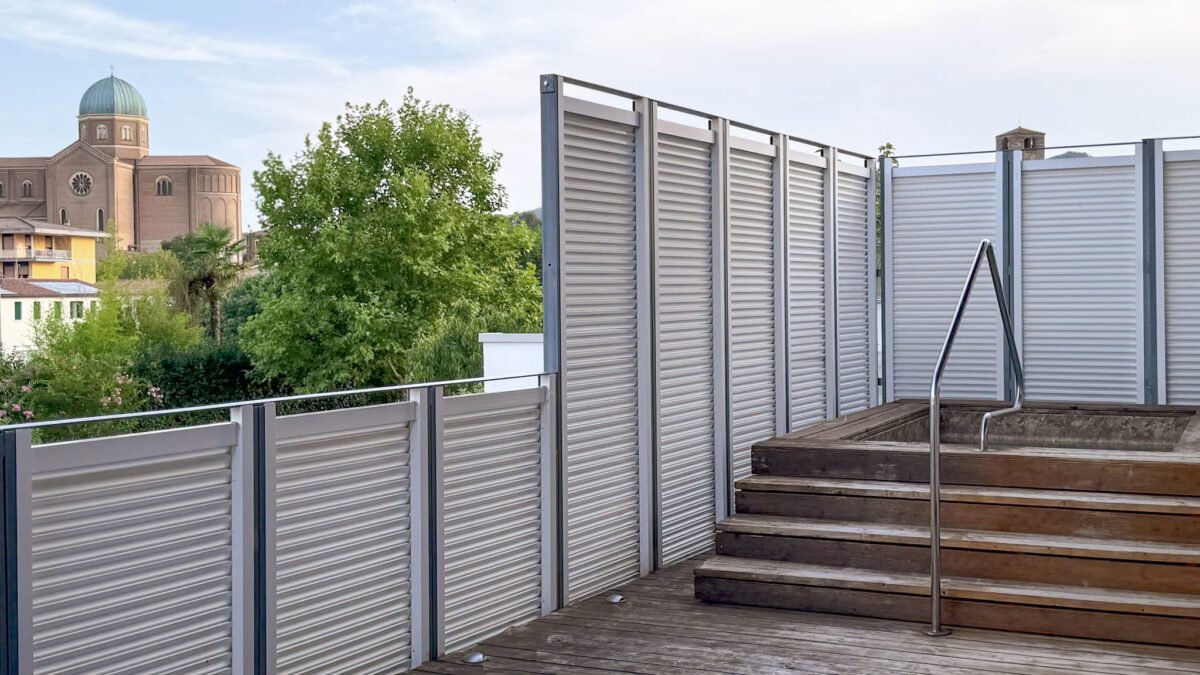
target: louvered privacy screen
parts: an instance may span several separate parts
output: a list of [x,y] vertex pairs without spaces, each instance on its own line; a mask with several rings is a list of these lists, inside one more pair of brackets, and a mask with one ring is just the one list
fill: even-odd
[[750,475],[751,445],[776,435],[777,415],[787,413],[777,409],[776,392],[776,334],[776,293],[774,207],[775,147],[733,137],[731,141],[728,170],[729,290],[730,413],[733,477],[739,479]]
[[[887,271],[893,299],[888,308],[889,345],[887,377],[894,398],[928,398],[932,373],[965,280],[965,273],[982,239],[990,239],[997,244],[998,261],[1003,266],[1002,229],[998,162],[940,167],[895,168],[891,172],[889,196],[890,221],[885,236],[891,263]],[[988,271],[984,267],[968,305],[943,382],[943,396],[988,399],[1004,397],[1004,367],[1001,329]]]
[[1159,214],[1163,237],[1163,293],[1165,297],[1164,353],[1166,403],[1200,404],[1200,151],[1161,152],[1164,161],[1157,167],[1162,178],[1159,193],[1164,205]]
[[838,413],[843,414],[867,408],[875,403],[875,325],[876,321],[875,292],[876,288],[874,183],[872,173],[862,166],[851,166],[839,161],[837,167],[836,257],[837,265],[837,389],[839,398]]
[[639,330],[637,291],[635,114],[626,111],[624,120],[570,113],[565,114],[562,145],[562,361],[567,485],[568,597],[583,597],[640,573],[639,412]]
[[657,395],[661,547],[663,563],[671,563],[712,545],[715,514],[714,346],[714,252],[712,227],[714,167],[712,156],[716,133],[663,122],[659,126],[655,167],[656,182],[655,205],[657,221],[655,280],[657,309],[658,387]]
[[276,500],[276,666],[279,673],[353,673],[404,669],[409,662],[411,641],[409,572],[411,565],[410,432],[416,409],[412,402],[278,417],[275,468]]
[[[997,153],[995,163],[888,168],[885,185],[888,398],[927,397],[931,374],[975,250],[983,237],[994,241],[1006,274],[1029,400],[1120,402],[1197,402],[1191,354],[1197,344],[1188,325],[1196,286],[1190,231],[1196,229],[1194,153],[1168,154],[1164,181],[1161,141],[1146,141],[1117,156],[1024,159],[1021,152]],[[987,271],[982,269],[943,383],[943,396],[996,399],[1006,396],[1002,333]],[[1155,157],[1148,166],[1142,159],[1147,151]],[[1146,189],[1146,175],[1155,176],[1155,183]]]
[[212,426],[28,447],[28,429],[16,454],[15,478],[18,509],[16,571],[19,582],[15,614],[11,609],[7,620],[16,624],[20,673],[171,672],[244,672],[250,647],[243,632],[250,569],[249,502],[238,486],[249,472],[237,424],[225,423]]
[[542,607],[542,533],[549,524],[544,520],[541,505],[541,436],[546,391],[542,388],[455,397],[445,400],[440,472],[441,536],[442,593],[438,610],[443,653],[463,648],[503,628],[540,617]]
[[[563,93],[564,78],[542,77],[544,238],[547,370],[561,370],[567,597],[572,600],[609,588],[653,568],[704,551],[713,544],[713,523],[731,509],[732,478],[750,474],[752,445],[794,428],[870,405],[875,401],[873,161],[828,147],[815,147],[782,134],[752,132],[722,119],[670,113],[648,98],[628,97],[626,105],[609,105]],[[826,180],[831,166],[837,167],[837,180]]]
[[1140,217],[1138,157],[1030,160],[1020,166],[1020,219],[1013,227],[1019,244],[1017,305],[1028,396],[1031,400],[1142,401],[1142,234]]

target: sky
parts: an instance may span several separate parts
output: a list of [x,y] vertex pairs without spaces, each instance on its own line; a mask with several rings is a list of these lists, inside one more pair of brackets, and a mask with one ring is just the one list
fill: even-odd
[[[141,90],[150,111],[153,154],[209,154],[243,167],[243,194],[252,197],[251,174],[270,150],[290,158],[320,124],[333,119],[348,102],[398,101],[410,85],[418,97],[461,108],[477,122],[487,147],[503,154],[501,175],[511,211],[540,207],[538,75],[557,73],[869,154],[888,141],[902,154],[990,149],[994,135],[1019,125],[1045,131],[1050,145],[1111,142],[1200,133],[1200,88],[1194,85],[1200,58],[1200,2],[1160,0],[863,0],[710,2],[706,0],[345,0],[338,2],[267,0],[180,2],[0,0],[0,52],[8,65],[0,106],[0,156],[48,156],[74,140],[78,99],[90,84],[113,70]],[[253,199],[245,199],[245,224],[252,230],[257,222]]]

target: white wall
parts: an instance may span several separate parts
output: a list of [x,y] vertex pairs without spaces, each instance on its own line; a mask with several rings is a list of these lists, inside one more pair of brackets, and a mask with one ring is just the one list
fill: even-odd
[[[38,321],[34,317],[34,302],[41,303],[40,321],[45,321],[54,315],[55,302],[62,302],[62,319],[68,323],[76,321],[70,318],[70,302],[75,301],[82,301],[85,314],[90,308],[92,302],[98,300],[95,295],[88,296],[0,297],[0,349],[6,352],[17,351],[26,352],[34,347],[35,328]],[[22,308],[20,321],[15,318],[15,306],[19,302]]]
[[[544,369],[543,354],[543,334],[523,333],[480,333],[479,342],[483,345],[484,377],[489,378],[541,373]],[[497,392],[530,388],[538,386],[538,377],[533,377],[484,382],[485,392]]]

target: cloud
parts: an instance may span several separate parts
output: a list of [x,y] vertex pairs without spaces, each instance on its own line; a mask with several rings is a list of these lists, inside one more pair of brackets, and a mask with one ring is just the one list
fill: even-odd
[[70,46],[111,54],[118,54],[153,60],[222,64],[238,63],[243,65],[276,62],[307,62],[333,68],[332,63],[303,48],[288,44],[228,38],[202,34],[171,23],[143,20],[87,3],[47,2],[9,2],[0,0],[0,13],[6,18],[0,39],[59,47]]

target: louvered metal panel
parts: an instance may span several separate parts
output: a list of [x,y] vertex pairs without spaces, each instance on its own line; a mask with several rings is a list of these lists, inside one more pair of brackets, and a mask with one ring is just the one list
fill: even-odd
[[825,177],[824,160],[809,162],[793,160],[789,162],[788,186],[789,336],[790,421],[792,430],[825,419],[827,406],[826,369],[827,365],[826,340],[825,230],[824,223]]
[[[891,210],[892,226],[888,245],[892,283],[889,304],[892,332],[890,384],[893,398],[928,398],[932,374],[965,281],[966,273],[982,239],[987,238],[997,244],[997,256],[1000,261],[1001,240],[996,164],[977,164],[936,169],[893,170],[891,193],[884,198]],[[979,269],[975,292],[970,299],[943,379],[942,396],[987,399],[1003,399],[1004,385],[1002,329],[987,267]]]
[[461,649],[507,628],[539,617],[541,608],[541,409],[546,399],[546,389],[540,388],[446,398],[441,461],[441,487],[443,570],[441,609],[444,653]]
[[776,427],[775,281],[774,206],[774,158],[733,146],[729,152],[728,237],[729,278],[730,424],[734,478],[739,479],[750,475],[751,445],[775,436]]
[[640,568],[637,287],[635,221],[635,128],[626,124],[565,112],[562,139],[561,251],[562,379],[565,422],[566,518],[568,598],[572,600],[603,590],[639,575]]
[[872,255],[875,232],[874,222],[873,195],[869,195],[869,177],[839,169],[837,189],[837,285],[838,413],[844,414],[868,407],[872,404],[871,392],[875,386],[871,376],[871,364],[873,344],[871,313],[875,311],[872,303],[875,262]]
[[1079,160],[1044,160],[1024,163],[1021,172],[1020,275],[1023,357],[1028,399],[1133,402],[1142,401],[1141,344],[1141,229],[1138,198],[1138,177],[1132,158],[1094,158]]
[[20,553],[21,593],[33,592],[19,621],[27,627],[24,611],[31,611],[32,657],[24,653],[22,673],[218,673],[234,671],[234,549],[232,452],[238,435],[234,424],[226,424],[120,437],[36,446],[28,456],[18,458],[18,480],[28,484],[30,509],[23,516],[17,541],[29,541],[29,551]]
[[1172,404],[1200,404],[1200,153],[1192,151],[1164,153],[1163,174],[1163,235],[1165,310],[1166,402]]
[[714,396],[712,224],[712,143],[659,133],[656,160],[656,297],[658,392],[658,443],[661,558],[666,565],[706,549],[712,545],[715,513],[714,434]]
[[276,470],[276,664],[278,673],[371,673],[400,672],[408,668],[410,655],[410,424],[416,412],[413,403],[401,403],[279,417],[277,423]]

